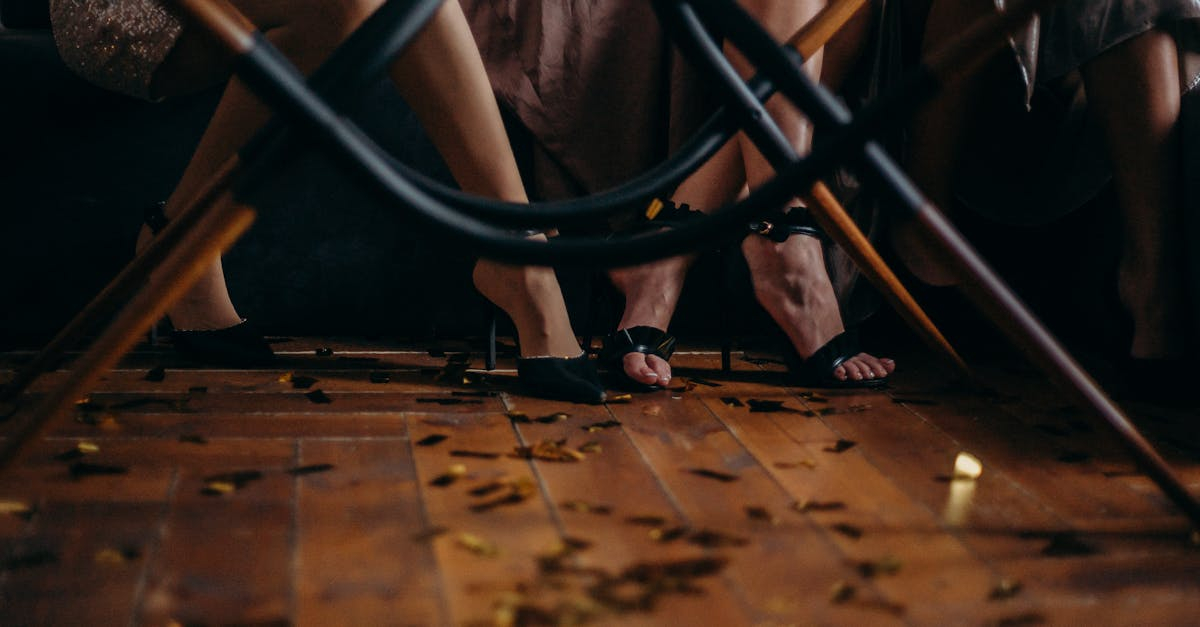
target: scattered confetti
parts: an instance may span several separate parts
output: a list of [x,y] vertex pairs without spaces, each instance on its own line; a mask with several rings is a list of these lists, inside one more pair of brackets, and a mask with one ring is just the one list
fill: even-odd
[[310,376],[300,375],[294,375],[291,379],[291,384],[294,389],[308,389],[319,380]]
[[418,446],[426,447],[433,446],[449,439],[449,436],[442,434],[432,434],[419,440],[415,444]]
[[73,479],[79,479],[86,476],[110,475],[126,474],[129,468],[122,466],[95,464],[84,462],[75,462],[69,468],[69,473]]
[[863,536],[863,532],[861,528],[847,523],[837,523],[830,526],[830,528],[834,531],[851,539],[857,540]]
[[972,454],[965,452],[959,452],[956,456],[952,478],[960,480],[974,480],[980,477],[982,472],[982,464],[980,460]]
[[723,482],[732,482],[738,480],[738,476],[732,474],[701,468],[694,468],[687,471],[693,474]]
[[334,468],[333,464],[325,463],[295,467],[289,469],[284,472],[291,475],[298,476],[326,472]]
[[34,510],[28,503],[12,500],[0,501],[0,515],[11,515],[26,520],[30,520],[34,514]]
[[839,604],[847,602],[854,598],[856,594],[856,587],[843,580],[839,580],[831,586],[829,595],[830,603]]
[[573,500],[560,503],[560,507],[564,510],[580,513],[590,513],[600,515],[606,515],[610,514],[612,510],[611,506],[590,504],[584,501]]
[[1017,595],[1023,588],[1022,584],[1018,581],[1006,578],[1001,580],[994,585],[989,594],[988,598],[991,600],[1003,600],[1011,598]]
[[530,477],[521,477],[516,479],[502,482],[503,486],[508,492],[484,502],[475,503],[469,506],[470,511],[479,513],[489,511],[498,507],[517,504],[525,501],[534,495],[537,491],[536,485]]
[[621,426],[621,422],[614,420],[606,420],[608,421],[597,422],[582,427],[580,428],[587,432],[592,433],[606,429]]
[[544,440],[532,446],[516,446],[511,456],[522,459],[537,459],[546,461],[567,462],[577,462],[585,459],[585,455],[576,450],[565,445],[565,441],[559,440]]
[[861,576],[865,578],[872,578],[881,575],[896,575],[901,569],[903,564],[899,559],[892,555],[888,555],[876,561],[864,561],[857,563],[856,568]]
[[745,511],[748,517],[752,520],[769,523],[769,524],[774,525],[779,524],[779,519],[768,511],[767,508],[760,506],[746,506]]
[[846,504],[841,501],[816,501],[807,499],[793,503],[791,507],[796,511],[802,513],[813,511],[838,511],[846,509]]
[[494,557],[498,556],[500,552],[498,546],[476,535],[469,533],[460,533],[456,539],[456,544],[476,555],[484,557]]
[[386,372],[373,371],[369,375],[369,382],[375,384],[385,384],[391,382],[391,375]]
[[453,464],[448,468],[446,472],[436,477],[430,481],[430,485],[438,487],[446,487],[452,484],[465,475],[467,471],[465,465],[459,464]]
[[304,395],[306,397],[314,404],[327,404],[333,402],[320,388],[309,392]]
[[466,457],[484,459],[498,459],[502,455],[499,453],[474,451],[457,449],[450,451],[449,455],[455,457]]
[[150,370],[144,375],[143,380],[150,382],[160,382],[164,381],[166,375],[164,366],[156,366]]
[[838,439],[834,445],[823,449],[825,452],[836,453],[841,453],[854,447],[857,443],[854,441],[846,439]]
[[254,481],[261,479],[263,475],[260,471],[252,470],[244,470],[218,474],[203,478],[206,486],[201,490],[202,494],[213,496],[228,494],[237,491]]
[[1099,553],[1098,549],[1091,545],[1086,543],[1073,533],[1059,533],[1051,536],[1048,544],[1041,550],[1041,554],[1050,557],[1064,557],[1085,556]]

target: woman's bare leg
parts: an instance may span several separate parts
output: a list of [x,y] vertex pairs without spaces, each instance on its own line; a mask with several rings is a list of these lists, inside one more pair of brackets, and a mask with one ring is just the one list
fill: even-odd
[[1115,47],[1082,67],[1089,102],[1103,124],[1114,170],[1114,185],[1123,220],[1124,238],[1118,278],[1119,296],[1133,318],[1134,330],[1130,355],[1139,358],[1181,357],[1185,352],[1181,339],[1185,337],[1184,292],[1179,232],[1180,210],[1179,182],[1180,170],[1180,147],[1178,125],[1181,104],[1180,83],[1176,45],[1172,35],[1156,29]]
[[[794,236],[781,243],[760,237],[748,237],[743,241],[742,249],[750,270],[757,299],[785,333],[801,357],[808,357],[844,330],[838,303],[825,266],[821,242],[812,237]],[[816,0],[785,2],[777,0],[743,0],[743,4],[778,40],[788,37],[820,10],[824,3]],[[806,153],[811,147],[812,127],[804,117],[780,95],[766,103],[767,110],[799,152]],[[895,369],[894,361],[878,359],[866,353],[860,353],[840,365],[832,374],[839,379],[860,380],[885,377]],[[745,135],[739,137],[749,187],[754,188],[774,177],[775,170]],[[813,77],[821,76],[824,51],[820,51],[805,62],[805,70]],[[727,54],[745,77],[752,70],[735,51],[727,49]]]
[[[962,150],[962,142],[971,108],[980,98],[982,80],[973,75],[940,92],[937,97],[921,108],[913,118],[908,173],[917,185],[941,211],[949,213],[955,208],[952,181],[955,164]],[[892,224],[891,239],[897,255],[917,278],[932,285],[947,286],[957,282],[957,276],[940,256],[923,228],[912,219]],[[990,0],[933,0],[929,9],[922,46],[923,54],[936,50],[961,32],[964,27],[994,10]]]
[[[694,260],[694,255],[683,255],[641,265],[615,269],[608,273],[613,285],[625,296],[625,308],[617,330],[646,326],[667,330],[675,311],[688,269]],[[691,204],[697,208],[711,209],[735,198],[744,187],[745,176],[742,172],[742,160],[738,143],[735,139],[730,141],[678,188],[673,196],[675,202]],[[635,381],[648,385],[666,385],[671,379],[670,364],[657,356],[633,352],[625,355],[623,365],[626,375]]]
[[[392,75],[464,190],[518,202],[526,199],[487,79],[457,1],[448,1],[393,66]],[[481,261],[475,273],[483,292],[514,318],[526,355],[575,356],[579,351],[554,274],[547,268],[522,268]],[[360,0],[289,2],[281,0],[235,0],[235,5],[304,72],[312,71],[379,5],[378,0]],[[224,163],[266,120],[270,113],[239,80],[232,79],[181,181],[168,203],[169,216]],[[202,33],[188,31],[183,36],[156,81],[162,96],[181,88],[204,86],[227,75],[227,66]],[[236,324],[239,319],[229,299],[220,266],[217,262],[203,279],[170,313],[179,328],[220,328]]]

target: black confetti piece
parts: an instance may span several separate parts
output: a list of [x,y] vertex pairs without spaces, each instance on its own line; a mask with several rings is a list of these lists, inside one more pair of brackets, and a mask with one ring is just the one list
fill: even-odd
[[156,366],[147,372],[143,378],[147,381],[152,382],[160,382],[164,381],[166,374],[163,366]]
[[386,372],[373,371],[369,375],[369,381],[374,384],[385,384],[391,382],[391,375]]
[[1027,612],[1011,616],[1003,617],[993,622],[985,623],[989,627],[1028,627],[1034,625],[1041,625],[1047,623],[1046,619],[1042,614],[1035,612]]
[[687,542],[706,548],[718,548],[734,546],[744,546],[749,544],[748,540],[744,538],[710,530],[702,530],[688,536]]
[[743,407],[744,405],[738,398],[734,397],[721,397],[720,401],[727,406],[732,407]]
[[33,552],[14,554],[3,562],[3,570],[7,571],[23,569],[33,568],[58,562],[58,556],[53,552],[46,550],[31,551]]
[[52,456],[57,461],[69,461],[79,459],[85,456],[85,453],[81,450],[77,448],[72,448]]
[[835,453],[841,453],[854,447],[857,443],[854,441],[846,439],[838,439],[833,446],[826,447],[822,450],[826,452]]
[[331,356],[335,353],[331,348],[325,347],[321,347],[314,350],[315,356],[326,357]]
[[1011,598],[1017,595],[1022,590],[1023,586],[1019,581],[1008,579],[1002,579],[992,588],[988,596],[989,600],[1003,600]]
[[473,488],[467,492],[472,496],[477,497],[487,496],[504,488],[505,484],[499,481],[493,481]]
[[846,523],[837,523],[830,526],[830,528],[834,531],[849,538],[857,540],[863,536],[863,530],[856,526]]
[[569,414],[562,412],[557,412],[544,416],[538,417],[533,421],[543,424],[552,424],[564,421],[569,418]]
[[485,459],[498,459],[502,455],[498,453],[463,450],[457,449],[451,451],[449,454],[454,457],[465,457]]
[[419,440],[415,444],[418,446],[426,447],[435,445],[447,440],[450,436],[439,434],[432,434]]
[[128,468],[123,466],[96,464],[85,462],[75,462],[69,467],[69,471],[72,478],[77,479],[88,476],[113,475],[124,474],[128,472]]
[[684,537],[689,531],[687,527],[681,526],[667,528],[659,528],[653,529],[648,533],[651,539],[661,543],[668,543]]
[[304,395],[310,402],[317,404],[327,404],[333,402],[320,388],[309,392]]
[[180,442],[193,444],[204,445],[208,443],[208,441],[204,436],[197,434],[181,434],[178,439]]
[[1042,555],[1050,557],[1072,557],[1093,555],[1099,553],[1097,548],[1085,542],[1073,533],[1059,533],[1051,536],[1049,542],[1041,551]]
[[291,379],[292,387],[295,389],[308,389],[319,380],[310,376],[298,375],[294,375]]
[[784,406],[784,401],[778,400],[754,399],[749,399],[745,402],[749,407],[751,413],[770,413],[784,411],[794,411]]
[[262,472],[255,470],[242,470],[212,475],[204,478],[205,484],[226,484],[230,485],[235,489],[240,489],[245,486],[254,481],[260,480],[263,476]]
[[738,480],[738,476],[731,474],[713,470],[700,468],[689,469],[689,473],[723,482],[732,482]]
[[608,420],[606,421],[598,422],[583,426],[582,429],[590,433],[593,433],[602,430],[621,426],[621,422],[614,420]]
[[863,578],[873,578],[880,575],[895,575],[902,569],[902,562],[897,558],[893,556],[887,556],[876,561],[861,561],[856,564],[856,569]]
[[807,417],[812,417],[833,415],[840,412],[834,407],[824,407],[816,411],[810,410],[805,410],[800,413]]
[[817,501],[806,500],[797,502],[792,505],[793,510],[803,513],[813,511],[813,512],[822,511],[840,511],[846,509],[846,503],[839,501]]
[[418,542],[423,542],[428,541],[445,534],[449,532],[449,528],[442,526],[436,526],[414,533],[412,536],[413,541]]
[[747,515],[751,520],[768,523],[773,525],[778,524],[779,520],[777,517],[770,513],[767,508],[760,506],[747,506],[744,508]]
[[314,464],[296,467],[286,470],[285,472],[292,475],[297,476],[326,472],[334,468],[333,464],[325,463]]
[[532,420],[523,412],[514,410],[506,413],[506,417],[513,423],[526,424],[531,424]]
[[627,523],[636,525],[658,527],[665,525],[667,523],[667,519],[661,516],[645,515],[639,516],[632,516],[625,519]]

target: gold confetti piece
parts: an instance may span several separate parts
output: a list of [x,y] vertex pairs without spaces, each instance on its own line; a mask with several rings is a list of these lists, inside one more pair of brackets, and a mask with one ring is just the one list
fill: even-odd
[[576,500],[560,502],[560,507],[565,510],[581,513],[591,513],[601,515],[606,515],[610,514],[612,510],[611,506],[605,505],[598,505]]
[[474,534],[463,532],[458,535],[456,539],[456,544],[461,547],[481,557],[495,557],[499,555],[499,548],[494,544]]
[[982,472],[982,464],[980,460],[972,454],[965,452],[959,452],[956,457],[954,464],[953,479],[973,480],[978,478]]
[[82,453],[88,454],[95,453],[100,451],[100,447],[96,444],[92,442],[86,441],[82,441],[76,444],[76,448]]
[[141,555],[138,550],[130,548],[120,550],[112,548],[105,548],[98,551],[94,554],[94,562],[101,564],[116,565],[124,564],[138,559]]
[[32,507],[28,503],[12,500],[0,501],[0,515],[10,515],[28,519],[33,513]]
[[996,583],[991,590],[988,598],[991,600],[1003,600],[1011,598],[1015,596],[1022,590],[1023,586],[1019,581],[1005,578]]
[[894,575],[898,573],[902,567],[902,562],[894,556],[888,555],[876,561],[865,561],[857,563],[857,570],[864,578],[871,578],[880,575]]
[[631,393],[625,393],[607,397],[605,402],[609,404],[616,403],[626,403],[631,402],[633,397]]
[[779,518],[771,514],[767,508],[760,506],[746,506],[745,511],[748,517],[752,520],[768,523],[772,525],[777,525],[779,522]]
[[465,465],[459,464],[454,464],[448,467],[447,471],[431,480],[430,485],[441,487],[445,487],[450,485],[466,474],[467,470]]
[[544,440],[533,446],[515,446],[512,457],[523,459],[538,459],[546,461],[569,462],[577,462],[585,459],[585,455],[576,450],[566,446],[564,441]]
[[234,483],[223,481],[212,481],[206,483],[206,491],[218,494],[228,494],[234,492],[237,488]]
[[288,371],[281,375],[277,380],[280,383],[288,383],[292,382],[293,372]]
[[650,202],[645,211],[645,216],[647,220],[654,220],[660,213],[664,206],[663,201],[657,198],[653,198]]
[[835,511],[847,509],[845,503],[838,501],[817,501],[805,499],[792,504],[792,509],[798,512],[803,513],[814,511]]
[[590,441],[585,443],[578,448],[579,452],[589,454],[598,453],[602,451],[602,448],[600,443],[596,441]]
[[832,585],[830,589],[829,598],[832,603],[839,604],[847,602],[854,598],[856,594],[856,588],[844,580],[839,580]]
[[533,496],[537,491],[535,482],[530,477],[521,477],[514,480],[508,480],[501,482],[503,487],[508,489],[508,493],[486,501],[473,504],[469,506],[470,510],[477,513],[489,511],[498,507],[521,503]]

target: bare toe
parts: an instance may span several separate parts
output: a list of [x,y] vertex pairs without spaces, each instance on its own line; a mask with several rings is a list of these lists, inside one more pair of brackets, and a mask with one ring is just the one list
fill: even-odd
[[841,365],[847,372],[848,379],[856,381],[860,381],[866,378],[869,378],[867,374],[868,369],[857,361],[856,358],[852,358],[843,362]]
[[655,385],[660,384],[659,374],[648,362],[646,354],[638,352],[631,352],[623,356],[623,366],[625,374],[631,379],[639,383],[646,385]]
[[645,360],[648,366],[658,375],[657,384],[665,386],[669,383],[672,377],[670,364],[667,361],[656,355],[647,355]]
[[890,373],[883,361],[867,353],[859,353],[855,359],[861,364],[865,365],[868,371],[867,374],[869,378],[881,379],[886,377]]

